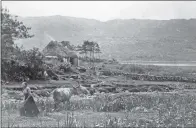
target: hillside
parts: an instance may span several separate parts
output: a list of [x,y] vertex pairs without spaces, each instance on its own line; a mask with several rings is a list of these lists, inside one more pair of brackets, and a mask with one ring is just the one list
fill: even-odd
[[118,19],[105,22],[101,22],[96,20],[70,17],[60,16],[50,16],[46,17],[36,17],[18,18],[21,20],[28,26],[32,27],[31,33],[32,33],[36,36],[32,39],[18,40],[15,42],[18,44],[23,44],[25,49],[29,49],[33,47],[37,47],[41,49],[41,50],[52,40],[62,41],[63,40],[69,41],[75,45],[81,44],[83,40],[90,40],[97,41],[100,45],[103,53],[102,56],[107,58],[112,57],[122,60],[129,60],[160,61],[196,61],[196,23],[196,19],[184,20],[185,19],[165,20],[137,20],[139,19],[120,20]]

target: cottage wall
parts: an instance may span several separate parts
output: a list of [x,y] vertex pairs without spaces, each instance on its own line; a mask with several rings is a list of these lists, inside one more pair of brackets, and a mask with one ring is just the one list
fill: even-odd
[[74,66],[78,66],[78,58],[73,58],[73,64]]
[[56,65],[60,62],[56,59],[52,59],[54,58],[45,60],[45,62],[49,64],[55,64]]

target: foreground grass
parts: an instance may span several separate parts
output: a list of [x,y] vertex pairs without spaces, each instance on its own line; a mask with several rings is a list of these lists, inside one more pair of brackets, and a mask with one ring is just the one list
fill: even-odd
[[111,126],[115,125],[120,127],[125,126],[131,125],[131,123],[134,127],[134,121],[135,123],[139,120],[144,122],[148,122],[152,120],[157,117],[155,114],[149,116],[149,115],[145,113],[117,112],[102,112],[82,111],[60,111],[62,112],[58,112],[48,113],[48,115],[36,117],[21,117],[16,113],[11,113],[10,115],[6,114],[5,113],[3,119],[2,117],[3,125],[4,127],[11,126],[28,127],[26,126],[37,127],[93,127],[97,126],[98,127]]
[[[175,126],[182,127],[196,127],[196,94],[193,92],[189,92],[181,91],[183,92],[162,93],[158,92],[144,93],[133,93],[109,94],[99,94],[93,97],[82,97],[74,96],[71,101],[70,109],[64,108],[61,104],[61,110],[75,111],[74,113],[77,111],[87,113],[85,110],[91,111],[93,113],[104,113],[102,112],[109,113],[104,117],[108,117],[98,121],[87,125],[90,125],[94,127],[96,126],[103,127],[107,126],[116,127],[129,127],[127,126],[136,127],[177,127]],[[42,117],[46,117],[50,115],[50,113],[54,113],[52,109],[53,108],[53,104],[49,98],[42,98],[37,100],[37,104],[42,113]],[[10,101],[2,104],[3,111],[7,111],[7,113],[11,113],[17,110],[20,105],[20,101],[17,102],[8,100]],[[81,126],[85,126],[84,122],[88,122],[90,119],[83,120],[81,124],[81,118],[77,120],[71,113],[70,120],[74,120],[72,126],[75,127]],[[150,115],[156,118],[140,118],[134,119],[128,118],[135,113],[137,113],[137,115],[141,115],[138,113],[143,113],[144,117],[147,115]],[[118,117],[113,116],[110,112],[114,112],[118,114],[124,112],[124,116]],[[66,117],[67,115],[66,113],[61,116]],[[61,117],[61,121],[65,122],[63,118]],[[98,114],[95,116],[101,118]],[[83,117],[88,116],[84,114]],[[153,112],[156,115],[152,115]]]

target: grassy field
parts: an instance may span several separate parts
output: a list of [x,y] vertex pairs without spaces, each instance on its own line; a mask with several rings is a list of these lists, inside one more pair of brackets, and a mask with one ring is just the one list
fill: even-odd
[[35,98],[37,104],[41,112],[38,118],[19,117],[18,111],[21,101],[22,100],[16,100],[15,98],[7,100],[4,97],[2,104],[2,125],[7,127],[12,125],[21,127],[26,126],[42,127],[67,126],[73,127],[80,126],[89,126],[93,127],[97,126],[104,127],[104,126],[121,127],[125,126],[140,127],[144,126],[151,127],[173,127],[177,126],[182,127],[196,127],[195,119],[196,121],[196,94],[194,90],[189,91],[176,91],[168,93],[155,92],[137,93],[128,93],[110,94],[112,93],[104,94],[98,94],[94,96],[73,96],[71,100],[71,104],[69,109],[61,105],[61,111],[57,112],[53,112],[53,101],[49,98]]
[[106,69],[121,71],[128,73],[135,73],[142,74],[157,75],[164,76],[162,75],[175,76],[191,77],[195,77],[196,75],[196,67],[192,66],[182,66],[184,67],[176,66],[161,66],[147,65],[131,64],[105,64],[104,67]]
[[[20,89],[13,90],[13,88],[21,88],[21,83],[10,82],[9,85],[3,86],[2,93],[2,127],[26,127],[24,126],[32,127],[108,127],[196,127],[196,83],[173,81],[155,81],[133,80],[122,75],[111,75],[107,76],[103,75],[99,75],[98,79],[102,81],[121,83],[117,87],[122,85],[135,86],[137,87],[145,85],[166,85],[175,88],[175,89],[168,92],[132,92],[122,91],[118,93],[97,93],[91,96],[83,95],[72,96],[70,106],[61,104],[59,113],[54,111],[53,100],[51,97],[39,96],[35,95],[35,100],[41,113],[40,113],[39,117],[19,117],[19,110],[23,96]],[[121,72],[142,74],[174,76],[190,77],[195,78],[196,69],[193,67],[164,67],[152,66],[130,65],[99,63],[97,65],[97,69]],[[61,80],[59,81],[52,81],[49,83],[46,81],[29,81],[29,87],[35,87],[39,90],[51,90],[55,87],[70,87],[73,83],[70,81]],[[87,66],[84,62],[83,67]]]

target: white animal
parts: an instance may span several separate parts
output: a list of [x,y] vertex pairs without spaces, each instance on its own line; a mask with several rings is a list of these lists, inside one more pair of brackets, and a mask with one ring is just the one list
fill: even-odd
[[47,71],[44,71],[44,75],[47,79],[48,75]]
[[57,105],[58,105],[62,102],[63,102],[65,106],[66,101],[69,105],[70,104],[70,100],[73,95],[77,95],[82,93],[85,94],[89,94],[89,91],[84,87],[79,85],[77,86],[72,86],[72,88],[57,88],[51,92],[51,93],[53,97],[54,103],[54,107],[55,111],[57,109]]
[[73,87],[74,88],[56,88],[53,92],[52,90],[52,94],[54,102],[54,109],[56,110],[57,109],[57,105],[59,105],[62,101],[64,104],[64,106],[66,101],[69,105],[70,103],[70,99],[72,95],[76,95],[77,93],[77,88]]

